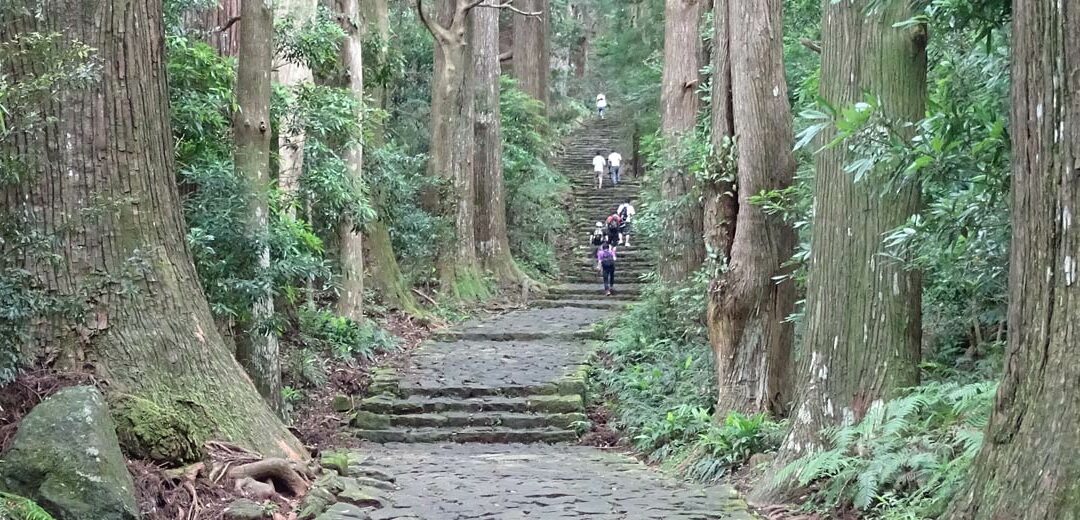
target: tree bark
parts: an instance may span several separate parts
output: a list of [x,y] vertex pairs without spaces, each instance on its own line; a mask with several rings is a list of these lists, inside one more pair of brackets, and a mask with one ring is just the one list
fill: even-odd
[[[363,321],[364,283],[364,240],[359,225],[348,212],[338,225],[339,257],[342,278],[341,291],[336,306],[338,314],[359,322]],[[334,0],[335,12],[346,34],[340,50],[340,60],[344,74],[345,86],[358,101],[364,102],[362,47],[363,37],[361,26],[360,0]],[[359,186],[362,181],[363,146],[358,138],[346,143],[343,157],[349,177]]]
[[206,42],[213,47],[223,56],[236,57],[238,53],[238,41],[237,36],[239,25],[240,8],[241,0],[220,0],[217,5],[196,10],[185,12],[183,18],[185,27],[197,31]]
[[[921,334],[920,315],[921,281],[919,274],[908,269],[904,260],[882,255],[883,235],[906,222],[919,209],[920,195],[917,183],[885,182],[885,178],[895,172],[874,171],[859,183],[843,168],[854,159],[846,143],[823,150],[816,157],[813,229],[806,304],[806,327],[799,362],[794,416],[790,431],[777,456],[779,464],[820,446],[822,428],[859,421],[872,404],[892,397],[896,390],[917,384]],[[892,2],[872,7],[872,0],[838,3],[824,0],[821,97],[833,107],[849,107],[863,99],[866,91],[881,99],[880,113],[910,138],[912,131],[903,125],[916,122],[924,116],[926,95],[926,28],[922,25],[895,27],[914,15],[909,2]],[[828,143],[836,136],[834,127],[821,134],[821,143]],[[882,185],[890,186],[889,192],[883,194]]]
[[[723,218],[712,226],[717,234],[711,241],[722,247],[730,245],[726,269],[712,281],[707,330],[716,355],[718,379],[718,412],[783,413],[785,385],[788,378],[793,337],[792,325],[785,320],[794,307],[794,287],[791,279],[778,283],[776,278],[791,274],[783,265],[791,256],[795,241],[794,230],[778,215],[768,215],[763,208],[750,202],[750,198],[764,191],[781,190],[791,185],[795,167],[792,151],[793,138],[783,59],[781,0],[737,0],[716,3],[717,36],[728,36],[731,45],[715,39],[716,53],[730,52],[730,62],[717,56],[715,70],[720,72],[713,125],[721,141],[730,127],[726,116],[730,105],[732,125],[739,144],[736,172],[737,204],[722,192],[710,199],[711,214]],[[723,154],[731,148],[731,141],[716,143]],[[737,207],[732,232],[729,212]],[[722,98],[730,83],[730,101]],[[719,181],[717,192],[725,188],[723,181]]]
[[570,61],[575,77],[580,78],[584,78],[588,71],[591,38],[593,25],[591,14],[587,5],[580,5],[577,3],[571,3],[572,15],[577,19],[582,28],[580,34],[570,50]]
[[439,0],[438,20],[429,20],[423,10],[420,0],[416,0],[420,15],[436,42],[435,71],[432,83],[432,123],[429,167],[432,173],[442,178],[444,186],[438,196],[436,212],[453,224],[453,237],[441,245],[436,267],[443,293],[460,300],[479,300],[488,295],[476,252],[475,217],[476,182],[474,164],[474,107],[469,15],[472,9],[469,0]]
[[514,4],[519,10],[530,13],[542,13],[538,16],[527,16],[517,13],[513,13],[513,75],[518,81],[519,89],[545,104],[545,114],[549,100],[550,44],[549,39],[550,23],[549,0],[519,0]]
[[1080,397],[1075,386],[1080,377],[1080,284],[1078,262],[1080,255],[1080,99],[1080,12],[1073,3],[1033,2],[1013,1],[1012,98],[1012,240],[1010,256],[1008,343],[1004,373],[981,450],[974,463],[967,488],[956,496],[946,519],[1080,519],[1080,461],[1075,454],[1080,441]]
[[[665,27],[664,60],[661,90],[661,128],[666,147],[675,155],[680,141],[693,133],[699,106],[696,90],[699,80],[701,45],[699,30],[702,14],[702,0],[665,0]],[[665,169],[662,175],[661,198],[672,206],[662,218],[661,226],[660,255],[664,260],[660,268],[660,279],[666,282],[680,282],[700,267],[705,257],[703,237],[703,209],[700,203],[692,194],[695,182],[690,173],[675,165]]]
[[[56,322],[41,331],[44,344],[81,364],[90,364],[113,397],[131,396],[194,415],[216,436],[270,456],[307,457],[302,447],[264,403],[215,326],[185,242],[186,230],[174,174],[173,145],[165,78],[164,41],[161,0],[128,1],[114,0],[20,0],[26,16],[9,9],[0,14],[0,42],[33,32],[56,33],[94,48],[99,71],[94,83],[78,88],[67,86],[37,107],[46,123],[42,132],[27,131],[0,145],[18,157],[28,158],[28,175],[3,190],[3,210],[51,240],[43,242],[56,257],[47,260],[28,258],[26,267],[52,293],[85,306],[85,312],[74,322]],[[0,73],[15,81],[30,80],[46,71],[28,57],[15,55],[0,63]]]
[[[273,23],[271,10],[266,2],[256,0],[242,2],[239,35],[239,60],[236,85],[238,112],[234,115],[235,165],[237,175],[247,180],[250,191],[248,232],[259,241],[258,272],[263,273],[270,267],[270,252],[266,241],[269,233],[270,159],[271,128],[269,106],[271,91],[272,43]],[[251,328],[246,339],[238,345],[238,357],[253,379],[260,392],[276,411],[281,409],[281,372],[278,340],[270,325],[274,312],[272,287],[267,286],[253,305]]]
[[[473,71],[475,83],[475,168],[477,183],[476,212],[476,250],[482,266],[502,288],[518,288],[525,292],[533,285],[527,276],[518,268],[511,255],[507,231],[506,202],[502,165],[502,138],[499,99],[499,83],[500,77],[498,49],[499,10],[482,5],[472,14],[473,28]],[[494,5],[495,0],[486,0],[486,5]],[[523,4],[520,8],[527,8],[530,4]]]
[[[303,153],[306,136],[303,128],[290,128],[294,125],[281,125],[278,132],[278,174],[277,183],[285,212],[292,218],[296,218],[296,208],[300,203],[298,196],[303,168]],[[306,84],[314,83],[313,73],[307,64],[294,62],[281,58],[276,58],[273,67],[273,81],[290,90],[294,91]],[[314,19],[318,5],[318,0],[276,0],[274,4],[274,19],[293,19],[298,28]]]
[[[368,285],[388,307],[401,310],[412,315],[423,314],[401,271],[393,247],[391,238],[382,212],[379,186],[371,186],[377,216],[365,226],[363,244]],[[374,56],[380,66],[384,64],[389,53],[390,37],[388,0],[361,1],[362,29],[367,40],[376,40],[379,46],[369,50],[369,56]],[[388,86],[368,80],[367,95],[375,107],[386,110]],[[372,129],[370,143],[372,149],[383,146],[385,131],[381,125]]]

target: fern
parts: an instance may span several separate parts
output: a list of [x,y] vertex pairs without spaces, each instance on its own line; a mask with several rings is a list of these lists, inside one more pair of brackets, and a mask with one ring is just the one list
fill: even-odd
[[0,520],[55,520],[52,516],[30,499],[0,491]]
[[887,402],[875,402],[859,422],[823,432],[827,447],[809,453],[781,469],[774,477],[776,482],[797,482],[801,487],[816,483],[810,504],[821,509],[854,507],[875,518],[923,518],[933,516],[944,507],[963,482],[968,468],[982,445],[982,429],[986,423],[996,387],[994,383],[983,382],[963,386],[952,383],[935,383],[912,389],[902,396]]

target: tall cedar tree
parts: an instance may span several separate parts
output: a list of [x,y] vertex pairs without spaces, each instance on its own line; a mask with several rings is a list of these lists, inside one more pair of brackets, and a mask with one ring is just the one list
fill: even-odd
[[[776,458],[780,464],[820,445],[822,428],[860,420],[873,403],[892,397],[897,390],[915,385],[919,381],[921,276],[909,270],[904,259],[883,254],[883,235],[905,223],[919,208],[920,194],[917,183],[894,179],[900,173],[877,169],[858,182],[844,167],[855,159],[846,142],[820,151],[816,158],[812,244],[806,302],[806,327],[799,361],[792,427]],[[911,3],[864,0],[839,3],[823,0],[821,98],[833,107],[848,108],[864,100],[866,92],[880,99],[880,113],[904,139],[913,135],[913,124],[924,116],[926,97],[926,26],[902,24],[913,16]],[[833,127],[819,135],[820,143],[829,143],[836,135]],[[759,497],[784,491],[759,489]]]
[[[359,223],[347,212],[338,225],[339,257],[342,278],[340,295],[336,305],[338,313],[356,321],[363,321],[364,281],[365,266],[364,242]],[[364,99],[362,43],[364,34],[361,28],[360,0],[333,0],[333,10],[346,35],[340,47],[340,66],[343,76],[343,86],[361,103]],[[362,180],[363,146],[359,139],[354,139],[345,144],[343,157],[349,177],[359,186]]]
[[[236,88],[238,111],[234,116],[235,164],[237,175],[247,181],[250,193],[248,233],[259,241],[258,261],[259,273],[265,273],[270,265],[270,253],[267,241],[269,233],[269,199],[272,180],[270,173],[270,155],[271,131],[270,112],[273,18],[268,2],[256,1],[242,1],[239,34],[239,58]],[[281,384],[281,363],[277,335],[270,325],[274,312],[273,288],[268,285],[255,300],[248,334],[239,342],[237,354],[263,396],[277,411],[282,407]]]
[[1009,333],[1005,369],[982,448],[975,461],[966,491],[958,494],[946,519],[1080,519],[1080,461],[1075,452],[1080,443],[1080,396],[1075,385],[1080,379],[1080,277],[1080,102],[1080,9],[1072,2],[1013,1],[1012,98],[1012,225],[1008,326]]
[[[731,148],[731,128],[739,143],[735,168],[736,212],[734,220],[709,221],[710,234],[727,234],[720,242],[730,245],[725,270],[712,280],[707,327],[715,355],[718,378],[718,412],[738,411],[744,413],[782,413],[790,363],[793,335],[792,325],[786,321],[794,306],[794,285],[784,264],[794,251],[795,231],[778,214],[771,214],[749,199],[761,193],[790,187],[795,167],[792,151],[793,137],[783,58],[782,7],[781,0],[734,0],[715,2],[716,36],[729,39],[713,47],[720,88],[714,93],[716,149],[725,155]],[[710,212],[710,216],[730,218],[731,202],[722,202],[723,212]],[[716,195],[730,199],[722,190]],[[730,58],[718,55],[729,51]]]
[[[500,69],[499,62],[499,9],[484,7],[472,13],[474,45],[473,56],[473,69],[475,81],[475,169],[477,182],[476,217],[476,237],[477,253],[483,267],[501,287],[529,289],[534,284],[517,266],[510,253],[506,213],[506,195],[502,166],[502,133],[500,117],[499,94]],[[497,0],[488,0],[482,6],[494,6]]]
[[469,15],[478,2],[474,0],[438,0],[438,19],[432,20],[426,14],[421,0],[416,5],[420,19],[436,41],[431,110],[431,142],[429,154],[429,170],[441,178],[443,185],[438,194],[428,194],[426,204],[453,224],[454,237],[440,244],[437,265],[440,284],[445,295],[464,300],[478,300],[487,294],[475,246],[476,182],[474,164],[475,145],[472,54]]
[[[289,125],[281,125],[278,131],[278,172],[277,183],[283,206],[287,214],[295,218],[301,179],[303,172],[303,153],[306,136],[303,128],[294,128]],[[314,82],[312,70],[303,62],[291,61],[280,56],[274,60],[273,71],[273,81],[286,88],[294,90]],[[298,27],[313,22],[318,6],[318,0],[276,0],[273,13],[275,19],[290,20]]]
[[[705,0],[666,0],[664,55],[661,91],[661,128],[665,143],[674,153],[681,140],[693,133],[699,106],[697,91],[700,79],[702,45],[699,31]],[[690,173],[675,166],[668,166],[662,172],[661,193],[663,200],[674,205],[663,218],[660,252],[664,261],[660,267],[660,278],[666,282],[679,282],[700,267],[705,257],[703,234],[703,209],[694,194],[694,180]]]
[[[101,73],[85,88],[66,88],[38,107],[48,124],[43,132],[28,133],[6,144],[8,151],[27,160],[31,174],[3,192],[5,210],[24,216],[31,228],[55,239],[47,242],[56,260],[26,265],[55,294],[80,300],[89,307],[81,324],[57,323],[42,331],[44,344],[59,351],[74,364],[92,366],[113,397],[137,397],[186,414],[192,414],[216,436],[268,455],[304,458],[303,448],[272,412],[232,355],[231,347],[218,332],[202,292],[185,238],[186,233],[174,171],[172,134],[169,125],[161,1],[83,0],[18,1],[22,4],[3,11],[0,38],[3,42],[33,32],[56,33],[94,48]],[[13,55],[3,62],[1,72],[16,81],[31,81],[43,73],[28,55]]]
[[546,111],[549,101],[549,72],[551,67],[550,58],[550,25],[549,0],[522,0],[517,3],[521,11],[528,13],[538,13],[534,15],[517,13],[513,14],[513,76],[517,79],[519,89],[543,103]]
[[[382,206],[379,186],[370,186],[376,208],[376,217],[366,223],[363,240],[366,277],[365,281],[388,307],[402,310],[413,315],[423,314],[402,273],[395,254]],[[363,37],[370,47],[368,51],[374,62],[374,68],[385,67],[389,54],[390,35],[388,0],[360,1]],[[384,75],[380,74],[373,79],[367,77],[366,93],[374,107],[385,110],[387,102],[387,87],[384,83]],[[369,144],[373,149],[383,145],[385,131],[380,118],[372,128]]]

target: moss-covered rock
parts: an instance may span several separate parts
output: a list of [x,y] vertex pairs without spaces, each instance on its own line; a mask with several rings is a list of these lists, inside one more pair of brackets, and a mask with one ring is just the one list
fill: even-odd
[[203,447],[209,436],[209,432],[201,426],[198,415],[189,404],[174,400],[164,405],[150,400],[129,396],[114,401],[113,410],[117,425],[117,433],[123,449],[132,456],[142,459],[149,459],[162,464],[175,465],[197,461],[203,457]]
[[354,413],[351,423],[353,427],[364,429],[369,429],[374,430],[388,428],[390,427],[390,418],[389,416],[363,411],[358,411]]
[[94,387],[80,386],[62,390],[35,407],[22,421],[11,448],[0,465],[0,488],[33,499],[58,520],[133,520],[139,517],[133,490],[134,486],[119,445],[114,424],[103,396]]

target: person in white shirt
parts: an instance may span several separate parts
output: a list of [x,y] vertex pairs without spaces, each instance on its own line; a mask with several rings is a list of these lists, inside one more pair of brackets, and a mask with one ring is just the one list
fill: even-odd
[[620,231],[620,245],[630,246],[630,240],[631,222],[637,212],[628,197],[617,209],[617,214],[621,217],[622,227]]
[[599,93],[596,98],[596,105],[599,117],[604,118],[604,113],[607,107],[606,97],[603,93]]
[[598,190],[602,188],[602,182],[604,174],[604,169],[607,163],[606,159],[604,157],[600,151],[597,151],[592,161],[593,165],[594,172],[597,176],[598,182]]
[[609,172],[614,186],[617,185],[620,180],[621,165],[622,157],[618,152],[612,151],[607,158],[609,165]]

